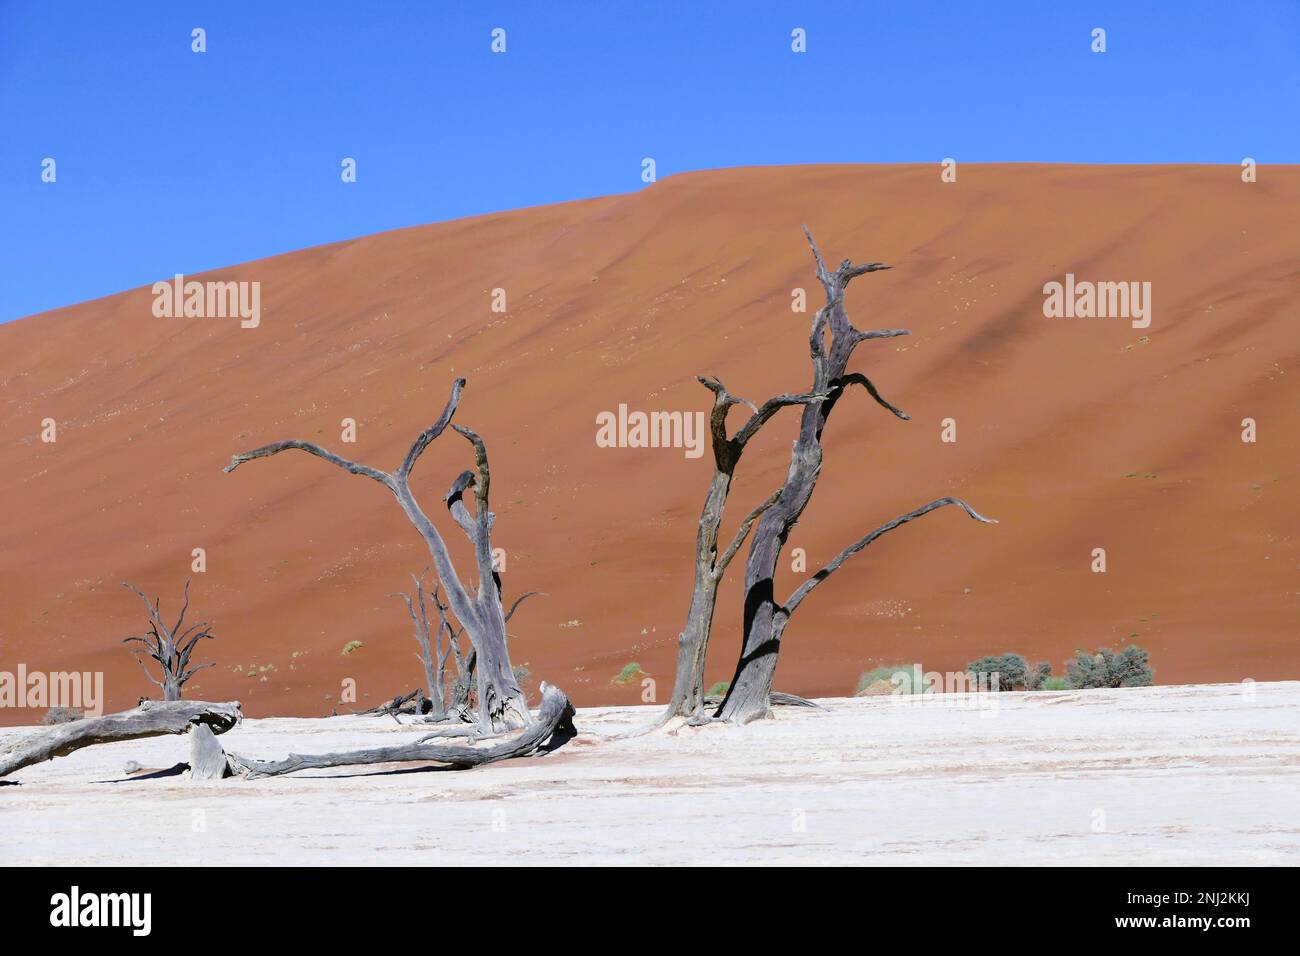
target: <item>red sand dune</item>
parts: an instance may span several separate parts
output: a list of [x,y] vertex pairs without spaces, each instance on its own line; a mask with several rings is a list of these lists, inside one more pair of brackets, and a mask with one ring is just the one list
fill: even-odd
[[[190,696],[242,700],[251,715],[327,713],[347,676],[370,704],[420,683],[406,611],[390,594],[428,562],[421,541],[383,488],[296,452],[222,474],[232,452],[296,436],[389,469],[442,407],[454,376],[469,378],[457,419],[484,434],[492,456],[496,543],[507,549],[506,596],[541,589],[512,622],[514,662],[567,689],[580,705],[638,702],[641,687],[611,682],[624,663],[636,660],[668,693],[676,635],[688,604],[694,528],[712,465],[673,449],[598,449],[594,416],[624,403],[635,409],[704,410],[710,397],[693,376],[709,372],[752,400],[808,385],[807,316],[790,312],[792,287],[820,302],[800,224],[809,223],[828,259],[883,260],[896,267],[853,283],[848,310],[859,328],[910,327],[912,337],[863,343],[853,362],[915,420],[899,422],[858,391],[832,417],[821,485],[792,537],[813,570],[861,532],[934,497],[956,493],[1001,523],[985,527],[948,508],[885,537],[830,579],[799,611],[784,643],[777,686],[804,695],[845,695],[868,666],[907,661],[953,671],[978,655],[1013,650],[1060,665],[1073,650],[1138,642],[1150,650],[1159,683],[1298,678],[1300,353],[1300,168],[1263,168],[1259,183],[1243,185],[1235,167],[994,166],[962,166],[958,183],[941,184],[936,166],[842,166],[719,170],[672,177],[641,192],[400,230],[214,271],[196,278],[261,281],[262,325],[242,330],[235,319],[155,319],[148,287],[0,326],[0,668],[104,670],[110,710],[152,691],[119,639],[143,631],[142,605],[119,584],[134,581],[174,612],[194,547],[207,549],[208,572],[194,575],[193,611],[216,624],[201,653],[217,663],[186,688]],[[1143,331],[1120,319],[1045,319],[1041,286],[1070,272],[1082,279],[1151,281],[1155,320]],[[796,415],[776,418],[742,463],[726,531],[783,479]],[[465,543],[439,503],[453,477],[471,463],[466,442],[449,432],[425,452],[415,489],[466,569]],[[738,645],[743,555],[733,566],[716,621],[709,680],[730,678]],[[342,418],[360,422],[356,445],[339,443]],[[958,420],[958,443],[939,442],[944,417]],[[508,292],[508,314],[489,312],[494,287]],[[1259,442],[1239,440],[1245,416],[1258,420]],[[57,419],[58,442],[40,442],[40,422]],[[1108,573],[1089,571],[1095,547],[1107,549]],[[8,710],[0,721],[31,721],[32,712]],[[787,562],[778,591],[796,586]]]

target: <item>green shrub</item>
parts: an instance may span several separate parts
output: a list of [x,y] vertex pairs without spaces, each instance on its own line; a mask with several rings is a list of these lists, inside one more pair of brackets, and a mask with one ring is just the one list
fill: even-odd
[[705,694],[706,697],[722,697],[726,695],[730,686],[728,681],[721,681],[714,684]]
[[1118,653],[1104,647],[1092,655],[1077,650],[1075,658],[1066,664],[1066,679],[1072,689],[1150,686],[1153,682],[1153,671],[1149,664],[1149,652],[1136,645],[1131,645]]
[[1058,676],[1052,676],[1045,679],[1038,689],[1045,691],[1060,691],[1070,689],[1070,686],[1066,678]]
[[888,682],[891,686],[891,692],[906,694],[923,694],[929,691],[923,676],[919,680],[916,675],[923,672],[920,664],[898,664],[879,666],[861,674],[855,687],[854,696],[862,695],[864,691],[873,686]]
[[630,662],[623,667],[619,673],[614,679],[615,683],[626,684],[631,682],[644,673],[640,667],[639,663],[634,662]]
[[1031,666],[1024,656],[1016,653],[1008,652],[1001,655],[989,656],[970,662],[967,666],[967,672],[973,676],[998,674],[998,689],[1002,691],[1022,690],[1038,690],[1051,673],[1051,665],[1043,662]]
[[345,644],[341,652],[343,656],[349,655],[364,646],[362,641],[358,640],[351,640]]

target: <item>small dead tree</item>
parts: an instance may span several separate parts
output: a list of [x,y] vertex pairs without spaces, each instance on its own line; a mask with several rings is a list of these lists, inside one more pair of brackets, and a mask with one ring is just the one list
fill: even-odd
[[[420,645],[420,662],[424,669],[424,684],[429,697],[429,717],[436,722],[446,718],[447,712],[446,697],[442,694],[446,684],[447,654],[451,653],[450,640],[446,650],[443,650],[443,625],[438,623],[437,634],[430,641],[429,630],[429,606],[425,603],[424,571],[418,576],[411,574],[411,580],[415,582],[415,593],[397,592],[390,597],[401,597],[415,629],[415,642]],[[433,601],[438,602],[436,593]],[[437,610],[443,610],[440,603]]]
[[[144,647],[133,650],[134,656],[150,680],[162,690],[164,702],[181,700],[182,686],[200,670],[214,666],[211,662],[191,667],[191,656],[200,639],[212,639],[209,623],[202,622],[185,627],[184,621],[189,605],[189,591],[190,581],[187,577],[184,587],[183,603],[175,624],[169,628],[163,619],[160,610],[160,599],[156,598],[152,604],[142,591],[128,582],[122,585],[138,595],[148,610],[151,625],[147,634],[122,639],[125,644],[138,643]],[[145,658],[158,662],[162,675],[162,680],[155,679]]]
[[861,385],[876,402],[900,419],[910,417],[886,400],[867,376],[846,369],[855,348],[862,342],[909,334],[901,329],[862,331],[851,325],[843,300],[850,281],[860,276],[891,267],[879,262],[856,265],[846,258],[833,272],[827,268],[809,230],[804,229],[827,301],[813,319],[809,343],[814,377],[809,393],[820,400],[805,402],[786,478],[771,505],[764,510],[752,535],[745,575],[744,640],[735,674],[716,716],[739,724],[770,715],[773,682],[782,636],[791,616],[816,586],[881,535],[943,506],[955,504],[980,523],[995,523],[953,496],[940,498],[884,524],[847,547],[781,602],[774,595],[774,573],[790,532],[808,505],[820,476],[823,458],[822,435],[831,413],[850,386]]
[[[531,723],[526,699],[511,666],[507,645],[506,616],[502,603],[500,580],[493,567],[491,537],[495,516],[489,509],[490,472],[486,448],[481,438],[469,428],[451,424],[465,381],[462,377],[454,382],[449,399],[439,419],[416,438],[398,468],[390,473],[340,457],[315,444],[295,439],[280,441],[234,456],[224,470],[227,474],[246,461],[273,456],[285,450],[302,450],[350,473],[374,480],[391,492],[407,517],[424,539],[451,609],[466,633],[475,653],[476,690],[478,697],[478,723],[485,732]],[[409,482],[411,471],[429,444],[450,426],[474,447],[476,471],[465,471],[457,477],[444,499],[450,514],[473,545],[478,574],[478,587],[473,593],[463,584],[441,536],[412,493]],[[464,502],[464,493],[473,488],[475,508],[472,514]]]

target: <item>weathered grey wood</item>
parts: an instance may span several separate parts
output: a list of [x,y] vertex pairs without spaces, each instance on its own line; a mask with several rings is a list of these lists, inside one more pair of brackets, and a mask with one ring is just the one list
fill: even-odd
[[[475,433],[459,425],[451,426],[474,445],[477,473],[468,471],[459,476],[444,500],[452,516],[473,543],[479,576],[477,591],[472,595],[459,578],[443,538],[416,500],[409,485],[409,475],[427,446],[447,429],[458,405],[465,378],[454,381],[451,394],[438,420],[416,438],[396,472],[389,473],[345,459],[314,444],[298,440],[279,441],[233,457],[224,470],[229,473],[246,461],[272,456],[286,450],[302,450],[353,474],[367,477],[385,486],[394,496],[406,516],[425,541],[450,606],[477,654],[478,721],[491,731],[527,724],[530,719],[526,699],[510,665],[499,578],[492,569],[490,534],[495,518],[488,507],[489,467],[485,445]],[[463,492],[474,487],[476,506],[472,516],[463,503]]]
[[11,742],[0,749],[0,778],[32,764],[67,755],[88,746],[160,735],[185,733],[196,724],[205,725],[217,734],[224,733],[239,723],[242,718],[240,702],[217,703],[196,701],[145,701],[135,709],[95,718],[89,718],[48,728]]
[[788,706],[809,708],[821,710],[826,709],[813,701],[796,695],[782,692],[773,691],[769,694],[771,706]]
[[847,547],[830,562],[800,585],[784,603],[777,613],[787,620],[812,590],[842,565],[850,557],[860,552],[882,535],[906,523],[947,505],[953,505],[962,509],[969,517],[982,523],[992,524],[999,523],[994,519],[988,518],[978,513],[962,499],[944,496],[896,518],[877,528]]
[[413,596],[400,591],[395,595],[401,598],[406,606],[413,625],[415,638],[420,650],[418,655],[424,671],[428,696],[431,706],[429,718],[442,720],[446,713],[444,688],[446,655],[443,651],[443,628],[439,625],[435,638],[431,640],[423,573],[419,575],[411,574],[415,587]]
[[[472,723],[476,721],[471,714],[471,691],[475,683],[476,652],[472,644],[466,653],[462,653],[459,638],[464,631],[463,627],[453,628],[447,617],[447,606],[439,603],[435,593],[435,602],[438,608],[442,627],[447,635],[450,648],[455,655],[457,675],[452,685],[451,698],[446,719],[464,720]],[[530,591],[518,596],[505,614],[505,622],[509,623],[522,603],[528,598],[543,592]]]
[[199,723],[191,726],[188,735],[190,739],[190,779],[196,781],[219,780],[228,775],[227,757],[224,750],[207,724]]
[[291,754],[283,760],[262,761],[234,754],[227,755],[231,769],[239,775],[252,779],[293,773],[300,770],[410,762],[430,762],[444,764],[452,768],[465,769],[496,761],[523,756],[545,749],[553,749],[576,733],[572,723],[574,710],[566,694],[560,688],[542,684],[543,698],[536,717],[514,737],[489,747],[448,746],[421,742],[346,752],[311,755]]
[[[156,598],[152,604],[141,590],[128,583],[122,584],[141,598],[149,612],[150,629],[147,634],[123,639],[123,644],[140,643],[144,648],[135,652],[136,659],[151,682],[162,690],[164,701],[180,700],[183,685],[198,671],[215,665],[208,663],[192,667],[189,661],[199,640],[212,638],[210,627],[206,622],[200,622],[182,630],[189,605],[189,578],[185,582],[182,608],[175,624],[169,628],[160,614],[160,599]],[[158,680],[150,673],[142,655],[157,662],[161,667],[162,680]]]
[[765,511],[751,537],[745,575],[744,638],[736,671],[716,716],[739,724],[770,715],[773,682],[782,636],[791,614],[814,586],[882,533],[946,503],[960,504],[973,517],[987,521],[958,499],[941,499],[881,527],[854,544],[792,595],[790,601],[779,603],[774,593],[775,570],[790,533],[809,503],[821,473],[823,431],[836,404],[851,385],[861,384],[874,400],[897,417],[906,420],[908,415],[885,399],[872,381],[860,373],[847,373],[847,365],[857,345],[866,340],[889,338],[909,334],[901,329],[862,331],[851,325],[843,300],[849,283],[858,276],[891,268],[879,261],[856,266],[847,258],[833,271],[828,269],[810,232],[804,228],[827,303],[814,316],[808,345],[814,373],[810,394],[825,395],[825,400],[804,406],[786,478],[772,506]]
[[[387,715],[406,712],[410,704],[421,696],[421,688],[417,688],[408,693],[397,695],[392,699],[382,704],[360,711],[356,712],[357,716]],[[418,709],[413,712],[418,713]]]
[[[475,650],[475,669],[479,711],[478,721],[486,732],[517,726],[526,726],[531,720],[525,697],[512,667],[508,651],[508,637],[499,576],[494,567],[490,534],[496,517],[489,509],[490,468],[485,443],[472,429],[457,424],[451,427],[466,439],[474,449],[477,475],[467,471],[458,477],[445,499],[448,509],[473,546],[479,574],[480,587],[474,598],[474,610],[481,633],[478,641],[471,637]],[[463,501],[464,491],[474,488],[475,510],[471,517]],[[468,629],[468,624],[458,609],[455,614]]]
[[[811,700],[788,693],[772,691],[770,695],[770,706],[783,706],[800,707],[821,710],[826,710],[822,706]],[[719,706],[722,702],[725,695],[711,695],[704,698],[706,706]]]
[[[776,501],[775,493],[757,506],[742,520],[729,545],[719,554],[720,529],[736,468],[747,444],[776,413],[785,407],[818,403],[825,397],[814,394],[793,395],[785,394],[768,399],[761,408],[728,392],[720,379],[702,376],[697,380],[715,395],[710,418],[711,443],[715,469],[703,507],[697,533],[694,584],[685,624],[678,638],[678,653],[673,692],[659,724],[679,716],[694,716],[705,706],[703,691],[705,662],[717,598],[717,589],[727,569],[758,517]],[[743,404],[753,410],[751,415],[732,437],[728,435],[726,421],[730,408]]]

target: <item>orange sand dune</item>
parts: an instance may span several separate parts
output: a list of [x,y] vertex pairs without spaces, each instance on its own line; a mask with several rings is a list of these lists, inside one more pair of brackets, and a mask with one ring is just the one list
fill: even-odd
[[[887,536],[843,568],[800,609],[784,643],[777,685],[807,696],[846,694],[869,665],[919,660],[929,669],[954,670],[980,654],[1014,650],[1057,665],[1077,647],[1145,645],[1161,683],[1300,677],[1299,421],[1300,168],[1263,168],[1259,183],[1243,185],[1235,167],[962,166],[958,183],[942,184],[935,166],[842,166],[721,170],[673,177],[642,192],[396,231],[222,269],[196,278],[261,281],[262,325],[243,330],[236,319],[155,319],[149,287],[0,326],[0,670],[104,670],[110,710],[153,691],[118,640],[143,630],[142,606],[119,582],[134,581],[174,611],[194,548],[206,548],[208,571],[194,575],[193,610],[216,625],[201,653],[218,663],[186,688],[190,696],[242,700],[251,715],[328,713],[348,676],[369,704],[420,683],[408,619],[392,593],[428,562],[422,542],[381,487],[297,452],[221,473],[232,452],[296,436],[389,469],[441,408],[455,375],[469,380],[458,418],[487,438],[507,595],[542,590],[512,622],[514,661],[566,688],[580,705],[639,702],[642,687],[611,682],[623,664],[636,660],[668,694],[676,635],[688,604],[694,528],[712,465],[678,450],[597,448],[595,416],[605,410],[704,410],[710,397],[693,377],[708,372],[751,399],[808,385],[807,316],[790,312],[793,287],[820,303],[800,225],[808,222],[828,258],[893,263],[850,287],[849,310],[859,328],[910,327],[911,337],[863,343],[853,362],[914,419],[899,422],[857,390],[832,417],[821,486],[792,539],[813,570],[861,532],[934,497],[957,493],[1001,523],[985,527],[948,508]],[[1083,280],[1152,282],[1153,324],[1145,330],[1120,319],[1045,319],[1042,285],[1069,272]],[[794,412],[775,419],[743,460],[726,531],[784,478]],[[466,442],[448,432],[425,453],[414,485],[467,570],[465,543],[439,503],[453,477],[471,463]],[[718,613],[709,680],[730,678],[738,645],[743,557],[734,564]],[[339,442],[342,418],[360,423],[354,446]],[[957,419],[958,442],[940,442],[940,420]],[[1242,418],[1258,421],[1258,443],[1240,441]],[[508,313],[490,312],[492,289],[506,289]],[[42,419],[58,421],[58,442],[40,441]],[[1096,547],[1107,549],[1108,573],[1089,571]],[[31,711],[7,710],[0,721],[31,721]],[[785,568],[779,592],[802,579]]]

